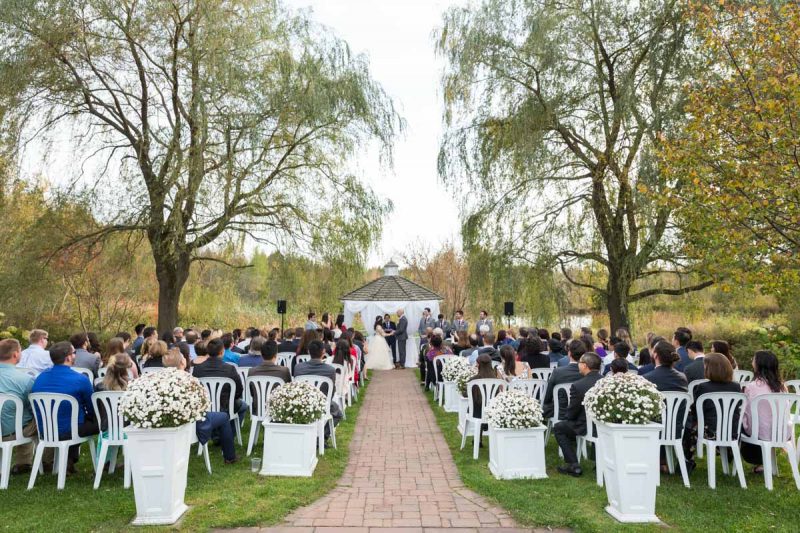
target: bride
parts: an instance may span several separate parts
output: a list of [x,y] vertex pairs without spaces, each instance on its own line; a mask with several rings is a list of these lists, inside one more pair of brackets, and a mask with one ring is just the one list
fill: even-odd
[[369,345],[369,349],[366,362],[366,368],[374,370],[389,370],[394,369],[394,365],[390,348],[385,338],[387,335],[393,335],[393,333],[387,333],[382,329],[383,318],[379,316],[375,319],[374,330],[374,334]]

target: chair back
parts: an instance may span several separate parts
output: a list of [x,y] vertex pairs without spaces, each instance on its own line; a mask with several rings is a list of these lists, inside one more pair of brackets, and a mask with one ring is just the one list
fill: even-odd
[[269,411],[269,397],[273,390],[285,384],[281,378],[273,376],[247,376],[246,388],[250,391],[251,396],[250,411],[252,416],[261,418],[267,415]]
[[125,422],[118,404],[124,395],[124,391],[105,391],[92,393],[92,401],[97,420],[107,420],[106,440],[122,444],[125,438],[124,433]]
[[77,367],[72,367],[72,370],[79,373],[84,375],[85,376],[89,379],[89,381],[93,383],[94,379],[94,373],[90,370],[85,368]]
[[29,442],[30,439],[23,437],[23,412],[24,406],[22,400],[15,395],[0,393],[0,413],[8,409],[14,409],[14,427],[15,441]]
[[543,399],[543,395],[546,389],[547,382],[540,379],[519,379],[512,381],[509,385],[509,389],[516,389],[525,390],[527,394],[541,403]]
[[492,368],[496,369],[497,368],[501,365],[501,362],[499,361],[494,361],[494,360],[491,362]]
[[750,405],[750,408],[753,432],[755,433],[750,437],[762,440],[758,434],[759,422],[759,406],[763,403],[767,403],[769,407],[771,416],[771,423],[769,441],[776,444],[783,444],[795,438],[793,426],[790,422],[793,411],[797,409],[800,404],[800,395],[789,393],[770,393],[754,397]]
[[743,385],[750,382],[754,379],[754,374],[752,371],[742,370],[734,370],[734,375],[733,380]]
[[[789,380],[785,382],[786,389],[789,393],[793,393],[800,396],[800,380]],[[797,405],[792,416],[792,423],[800,425],[800,405]]]
[[434,357],[433,362],[433,366],[435,378],[435,382],[438,383],[440,380],[440,374],[444,364],[449,358],[454,356],[451,354],[445,354]]
[[292,359],[296,356],[294,352],[281,352],[277,354],[277,364],[282,366],[289,367]]
[[[333,394],[334,382],[329,378],[324,376],[314,375],[305,375],[294,378],[294,381],[299,382],[308,382],[321,391],[326,396],[327,414],[330,414],[330,405]],[[324,389],[322,385],[326,385]]]
[[486,409],[490,401],[496,397],[508,385],[504,380],[498,379],[478,379],[467,382],[467,395],[468,399],[467,408],[467,416],[473,417],[474,398],[473,395],[476,388],[479,390],[482,416],[486,417]]
[[597,436],[596,422],[587,409],[586,411],[586,424],[587,432],[585,438],[590,442],[596,442],[598,435]]
[[716,424],[715,433],[717,442],[737,442],[741,427],[742,421],[740,414],[741,409],[746,399],[746,395],[742,393],[724,392],[718,392],[716,393],[707,393],[702,395],[697,399],[696,408],[698,419],[698,427],[701,432],[705,425],[703,407],[705,402],[711,402],[716,412]]
[[107,374],[108,368],[109,367],[102,367],[98,369],[98,378],[103,378]]
[[[234,381],[230,378],[220,377],[204,377],[199,379],[200,383],[205,386],[210,398],[211,406],[211,411],[219,411],[231,414],[236,412],[234,407],[236,386]],[[227,406],[222,405],[222,396],[223,392],[226,387],[230,388]]]
[[662,428],[660,438],[661,442],[680,440],[687,418],[691,401],[691,396],[687,393],[676,391],[661,392],[664,396],[664,402],[662,405]]
[[561,383],[563,384],[556,385],[553,390],[553,404],[554,408],[553,415],[553,419],[557,421],[561,419],[560,414],[560,400],[562,393],[567,397],[567,406],[570,400],[571,394],[571,389],[572,383]]
[[307,354],[302,354],[304,355],[294,355],[292,366],[291,365],[292,371],[299,364],[301,363],[310,361],[311,357]]
[[558,367],[558,362],[550,362],[549,366],[550,370],[553,370]]
[[73,396],[57,393],[31,393],[29,397],[37,427],[39,440],[48,443],[56,443],[60,441],[60,433],[58,425],[58,414],[61,409],[69,409],[71,418],[70,426],[72,438],[78,438],[78,402]]
[[333,367],[336,373],[336,390],[343,391],[349,379],[347,368],[343,365],[330,362],[329,365]]
[[703,383],[705,383],[709,381],[708,379],[699,379],[693,381],[689,383],[688,388],[688,392],[694,401],[694,395],[693,391],[695,387]]
[[549,368],[535,368],[531,369],[531,374],[534,379],[544,380],[545,382],[549,381],[553,371],[553,367]]
[[17,366],[16,368],[21,371],[22,371],[35,379],[39,374],[40,372],[32,368],[28,368],[22,367]]
[[[239,375],[241,383],[244,385],[246,384],[249,373],[251,367],[239,367],[237,364],[236,369]],[[242,398],[244,402],[250,404],[250,400],[251,400],[249,387],[244,386],[243,389],[243,398]]]

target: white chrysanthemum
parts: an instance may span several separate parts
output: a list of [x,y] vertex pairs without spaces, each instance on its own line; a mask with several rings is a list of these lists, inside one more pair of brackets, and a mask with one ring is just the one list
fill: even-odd
[[161,428],[176,427],[203,419],[210,408],[210,401],[205,387],[196,379],[186,372],[171,367],[158,372],[149,373],[130,383],[120,402],[120,408],[124,418],[134,426],[142,428]]
[[477,374],[477,369],[472,366],[465,366],[460,369],[454,380],[459,391],[462,397],[467,397],[467,382],[473,377]]
[[464,368],[469,367],[468,359],[458,356],[447,358],[442,367],[442,379],[445,381],[456,381],[458,377],[463,371]]
[[636,374],[630,373],[618,373],[606,377],[598,381],[596,385],[587,392],[584,398],[584,405],[588,413],[597,420],[608,423],[631,424],[643,424],[660,421],[663,396],[653,383]]
[[269,409],[271,421],[292,424],[308,424],[320,419],[327,411],[327,397],[314,386],[307,382],[292,382],[273,389],[269,399]]
[[539,402],[524,391],[517,389],[511,389],[501,393],[491,401],[487,408],[487,420],[494,427],[505,429],[526,429],[541,426],[543,422],[543,414]]

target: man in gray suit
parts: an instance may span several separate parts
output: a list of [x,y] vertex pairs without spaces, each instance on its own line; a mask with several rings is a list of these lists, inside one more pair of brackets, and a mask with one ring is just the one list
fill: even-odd
[[462,310],[458,310],[455,314],[455,319],[453,323],[453,329],[456,333],[461,332],[465,332],[469,331],[469,323],[464,319],[464,315]]
[[[323,362],[322,358],[325,352],[322,341],[316,340],[309,343],[308,352],[311,358],[309,361],[297,364],[294,370],[294,376],[297,377],[306,375],[315,376],[320,376],[328,378],[333,382],[334,389],[332,394],[336,394],[336,371],[334,367]],[[332,398],[330,406],[331,414],[334,420],[334,425],[338,425],[344,417],[338,404]],[[326,424],[325,435],[327,439],[329,430]],[[323,393],[327,393],[326,389]]]
[[489,332],[493,332],[493,324],[492,320],[488,316],[487,310],[480,311],[479,319],[476,323],[476,333],[481,334],[481,330],[482,326],[487,326]]
[[406,360],[406,354],[408,335],[408,320],[404,313],[403,308],[397,311],[398,318],[397,328],[395,331],[395,335],[397,343],[398,359],[395,363],[395,368],[405,368]]
[[449,337],[451,333],[452,328],[449,321],[445,318],[444,314],[440,313],[435,323],[434,329],[439,328],[442,330],[445,339]]
[[88,369],[92,371],[95,378],[98,378],[98,371],[100,367],[101,360],[98,355],[88,351],[89,343],[88,337],[86,333],[76,333],[70,337],[70,342],[75,350],[75,359],[73,365],[75,367]]

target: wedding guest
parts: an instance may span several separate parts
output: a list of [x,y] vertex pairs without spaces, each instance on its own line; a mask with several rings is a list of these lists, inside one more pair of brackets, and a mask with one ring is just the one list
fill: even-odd
[[605,361],[606,367],[602,374],[605,375],[610,371],[610,367],[613,361],[620,360],[625,362],[629,370],[633,373],[637,373],[638,371],[637,367],[632,363],[628,359],[630,349],[629,345],[623,342],[618,342],[614,346],[609,359]]
[[29,346],[22,351],[18,365],[19,367],[31,369],[37,372],[41,372],[50,368],[53,366],[48,352],[45,348],[47,347],[49,336],[47,331],[40,329],[33,329],[29,335]]
[[[693,391],[695,406],[699,397],[706,393],[719,392],[741,392],[741,388],[738,382],[733,382],[733,368],[728,360],[724,355],[717,353],[705,354],[704,378],[710,380],[694,387]],[[705,431],[709,438],[713,438],[716,426],[716,410],[712,402],[704,402],[703,408]],[[738,412],[733,419],[734,427],[738,424]]]
[[[231,363],[239,365],[239,362],[243,354],[233,350],[234,346],[234,339],[232,333],[225,333],[220,337],[223,343],[224,348],[223,359],[224,362]],[[260,358],[260,352],[259,355],[259,360]]]
[[470,341],[469,336],[466,331],[463,330],[456,333],[457,341],[453,347],[453,351],[455,355],[466,355],[466,351],[468,351],[470,347]]
[[662,392],[688,392],[688,384],[686,376],[682,373],[674,369],[675,366],[680,359],[673,345],[665,341],[656,344],[653,350],[656,367],[650,372],[642,377],[655,384],[657,389]]
[[322,339],[325,349],[327,355],[332,356],[335,350],[336,346],[336,342],[334,339],[333,330],[326,328],[324,328],[322,334]]
[[[84,375],[72,370],[75,358],[75,350],[71,342],[58,342],[49,351],[53,367],[39,374],[35,380],[31,389],[31,393],[57,393],[72,396],[77,401],[78,407],[77,419],[79,436],[84,437],[98,434],[100,428],[94,414],[91,398],[93,391],[92,382]],[[72,414],[70,405],[63,404],[57,414],[59,434],[64,438],[70,438],[72,427]],[[75,463],[79,460],[79,445],[74,445],[69,448],[67,455],[67,472],[76,473]]]
[[125,391],[130,380],[129,374],[132,370],[134,366],[127,354],[118,352],[108,358],[106,366],[106,373],[101,382],[96,387],[98,391]]
[[133,342],[132,347],[135,355],[141,355],[141,347],[144,341],[143,332],[146,324],[141,323],[135,325],[134,330],[136,337]]
[[[615,335],[619,342],[623,342],[629,346],[629,361],[633,363],[635,362],[632,359],[637,350],[636,346],[632,339],[629,331],[625,328],[618,328],[615,333]],[[613,343],[614,345],[617,343]]]
[[[253,338],[248,348],[247,355],[242,355],[237,357],[238,363],[233,362],[241,367],[254,367],[259,365],[263,362],[262,351],[264,344],[268,341],[263,337],[260,336]],[[230,363],[234,361],[227,361],[223,357],[223,361]]]
[[305,324],[304,329],[307,331],[315,331],[320,328],[316,321],[316,314],[312,311],[307,314],[308,321]]
[[548,357],[550,364],[555,363],[557,366],[560,362],[566,355],[562,342],[559,339],[551,338],[548,342]]
[[294,329],[290,328],[283,331],[283,337],[281,341],[278,345],[278,353],[295,353],[298,346],[294,344],[294,337],[295,333]]
[[[330,365],[325,364],[322,360],[324,352],[324,346],[320,340],[312,340],[308,346],[308,351],[310,356],[310,360],[305,362],[299,363],[294,370],[294,376],[297,377],[307,375],[321,376],[329,378],[334,384],[334,389],[331,397],[336,394],[336,370]],[[338,425],[344,417],[338,403],[332,399],[330,405],[330,411],[334,421],[334,425]],[[326,423],[325,432],[325,438],[329,437],[329,428]]]
[[[16,435],[16,407],[6,404],[0,417],[0,435],[3,441],[14,440],[23,437],[34,439],[37,437],[37,430],[32,414],[29,397],[34,381],[33,377],[15,367],[21,359],[21,346],[16,339],[0,340],[0,394],[6,394],[18,398],[22,403],[22,435]],[[33,442],[13,448],[14,465],[11,469],[11,474],[16,475],[30,472],[33,458]],[[47,462],[52,463],[52,459],[48,458]]]
[[[752,363],[755,378],[745,386],[744,392],[747,396],[743,409],[742,433],[751,437],[756,430],[760,440],[770,440],[772,432],[772,410],[768,402],[761,402],[758,406],[758,428],[753,428],[752,411],[751,413],[753,401],[759,396],[766,394],[787,392],[780,375],[778,359],[773,352],[761,350],[755,353]],[[763,473],[763,465],[764,459],[761,446],[752,443],[742,442],[741,447],[742,458],[749,463],[755,465],[754,473]]]
[[654,352],[654,348],[659,342],[666,341],[663,337],[657,336],[653,336],[648,347],[646,352],[640,353],[639,361],[638,374],[643,376],[655,369],[655,364],[653,356]]
[[521,338],[518,352],[519,360],[524,362],[531,368],[550,368],[550,358],[547,353],[542,352],[541,349],[540,341],[537,337]]
[[564,346],[566,346],[572,338],[573,333],[571,329],[567,327],[565,327],[560,329],[560,340]]
[[84,368],[92,371],[94,377],[96,378],[100,366],[101,358],[88,350],[90,345],[87,333],[76,333],[71,336],[69,340],[75,350],[75,359],[72,366],[79,368]]
[[269,341],[263,344],[261,351],[262,359],[261,364],[252,368],[248,373],[248,377],[255,376],[266,376],[277,377],[286,382],[291,381],[291,374],[287,367],[277,364],[278,345],[274,342]]
[[692,338],[691,332],[688,328],[680,327],[673,333],[672,343],[681,359],[676,366],[676,370],[683,371],[687,365],[691,362],[686,349],[686,345]]
[[164,367],[162,358],[169,350],[167,345],[164,341],[158,340],[146,345],[147,349],[145,355],[143,355],[143,368],[158,367]]
[[527,362],[517,361],[517,355],[513,348],[509,345],[505,345],[500,348],[500,354],[502,362],[498,369],[501,378],[508,382],[520,379],[530,379],[531,373],[531,369]]
[[500,356],[498,351],[494,347],[495,337],[493,333],[489,332],[483,336],[483,346],[478,349],[479,355],[484,354],[489,355],[492,360],[500,362]]
[[[429,349],[425,355],[426,363],[426,387],[428,386],[435,385],[436,374],[434,367],[434,359],[439,356],[444,355],[452,355],[452,351],[448,347],[444,345],[443,338],[439,335],[434,335],[431,339]],[[442,364],[443,363],[439,362],[439,382],[443,381],[441,376]]]
[[[220,396],[220,405],[227,407],[229,404],[229,399],[232,394],[234,398],[234,409],[239,418],[239,422],[242,422],[249,406],[242,399],[243,391],[243,387],[240,376],[234,366],[224,363],[222,359],[224,348],[221,339],[211,339],[205,346],[208,354],[208,358],[204,362],[194,365],[193,375],[198,379],[208,377],[221,377],[231,379],[234,383],[234,389],[232,392],[229,387],[224,387]],[[236,423],[236,420],[232,420],[231,423]]]
[[184,342],[184,329],[179,326],[174,328],[172,332],[174,340],[175,343],[178,344],[182,342]]
[[612,360],[611,364],[606,367],[613,374],[624,373],[628,372],[629,368],[629,363],[622,359],[617,359]]
[[139,377],[139,373],[136,366],[130,358],[125,349],[125,344],[123,339],[119,337],[114,337],[108,341],[106,349],[106,355],[103,366],[105,367],[109,366],[109,362],[111,359],[121,355],[126,355],[131,362],[132,363],[129,369],[133,378],[135,379]]
[[[612,345],[610,344],[609,339],[609,335],[608,330],[602,328],[597,331],[597,341],[593,344],[594,352],[603,359],[607,357]],[[612,354],[610,359],[609,359],[607,365],[613,358]]]
[[704,374],[704,358],[705,356],[702,342],[694,339],[686,344],[687,352],[691,361],[684,369],[684,373],[689,383],[703,378]]
[[99,338],[97,333],[91,331],[86,333],[89,344],[87,350],[93,354],[99,357],[101,356],[102,346]]
[[185,342],[188,347],[191,361],[194,362],[196,357],[197,357],[196,348],[198,337],[196,332],[192,330],[187,330],[185,333]]
[[641,361],[642,356],[644,353],[648,353],[648,360],[653,360],[649,355],[648,351],[651,344],[652,340],[656,335],[652,332],[647,332],[646,337],[645,346],[640,350],[638,356],[639,360],[634,362],[641,367],[643,363]]
[[172,332],[171,331],[167,331],[162,334],[161,339],[163,341],[167,344],[168,348],[169,349],[173,348],[176,344],[176,341],[174,336]]
[[[467,386],[470,387],[469,382],[481,379],[502,379],[497,370],[493,367],[491,357],[486,354],[480,354],[477,359],[477,374],[469,379]],[[472,416],[475,418],[482,418],[482,402],[481,387],[473,385],[472,390],[473,405],[472,406]],[[483,424],[480,431],[481,437],[484,430],[488,429],[487,425]]]
[[471,334],[469,337],[470,347],[466,350],[468,359],[470,365],[474,365],[477,363],[477,359],[480,354],[479,350],[482,340],[479,335],[475,334]]
[[566,464],[558,466],[558,472],[577,477],[582,476],[582,470],[578,462],[576,450],[576,437],[586,435],[586,412],[583,403],[585,395],[597,382],[601,377],[599,372],[601,363],[599,355],[588,351],[581,356],[577,365],[580,378],[574,381],[570,387],[569,402],[563,418],[553,426],[553,434],[562,452]]
[[203,341],[199,341],[195,343],[195,352],[196,356],[191,361],[192,366],[196,366],[203,363],[208,360],[207,342]]
[[553,392],[556,385],[567,383],[572,383],[581,378],[581,375],[578,364],[581,358],[586,352],[584,342],[574,339],[568,344],[568,356],[571,362],[567,365],[554,369],[548,382],[546,391],[542,407],[545,419],[551,418],[554,414],[554,401],[559,401],[559,413],[562,418],[568,405],[566,395],[562,395],[558,398],[554,398]]
[[711,342],[711,351],[717,353],[721,354],[726,357],[733,369],[736,369],[738,365],[732,354],[730,346],[728,342],[720,340],[716,340]]

